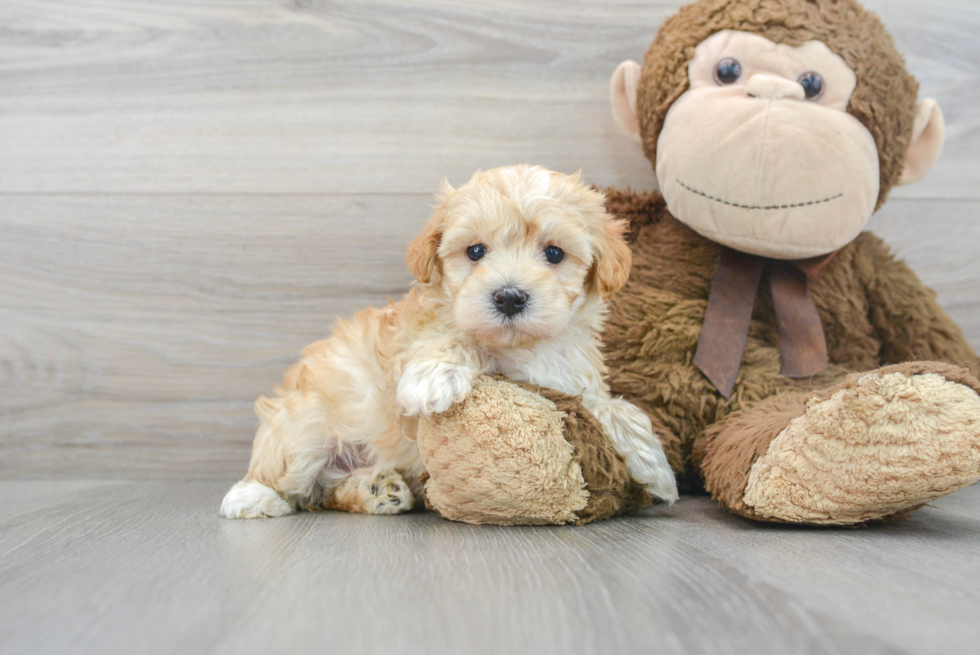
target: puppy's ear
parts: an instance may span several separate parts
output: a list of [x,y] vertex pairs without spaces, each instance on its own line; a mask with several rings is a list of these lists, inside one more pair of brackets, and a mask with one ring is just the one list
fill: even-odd
[[444,225],[444,211],[442,207],[438,207],[421,234],[408,244],[406,255],[406,260],[409,269],[419,282],[426,284],[430,282],[436,265],[437,253],[441,241]]
[[627,222],[606,214],[603,218],[597,241],[593,278],[596,288],[603,298],[608,298],[622,288],[627,281],[631,266],[631,250],[625,240],[625,234],[628,228]]
[[434,213],[421,234],[408,244],[406,255],[406,260],[409,269],[416,279],[424,284],[429,283],[435,270],[437,259],[437,253],[445,226],[446,214],[446,203],[454,190],[445,180],[443,186],[437,197],[439,201]]

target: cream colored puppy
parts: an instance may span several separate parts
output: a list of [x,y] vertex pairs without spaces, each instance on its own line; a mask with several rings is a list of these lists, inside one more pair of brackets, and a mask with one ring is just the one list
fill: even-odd
[[402,300],[380,309],[369,308],[337,324],[331,337],[308,346],[273,397],[260,398],[255,405],[260,420],[247,476],[227,493],[220,510],[228,518],[266,517],[322,507],[381,515],[409,511],[415,502],[423,467],[415,439],[419,415],[439,413],[467,397],[477,376],[493,372],[583,397],[584,404],[597,416],[616,450],[624,457],[630,473],[654,495],[671,502],[677,498],[676,482],[648,418],[626,400],[611,397],[603,376],[605,371],[599,341],[606,299],[626,282],[632,253],[622,238],[626,225],[605,212],[603,196],[572,177],[524,164],[481,172],[455,191],[447,184],[439,196],[439,204],[423,233],[408,246],[407,262],[418,281]]

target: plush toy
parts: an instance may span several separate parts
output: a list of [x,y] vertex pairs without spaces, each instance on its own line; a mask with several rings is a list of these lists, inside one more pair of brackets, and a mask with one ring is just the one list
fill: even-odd
[[582,405],[579,398],[548,389],[510,381],[502,377],[480,377],[468,399],[440,415],[421,419],[417,441],[427,469],[423,479],[425,504],[446,518],[474,523],[515,524],[583,524],[652,505],[652,498],[627,473],[626,466],[606,439],[596,418]]
[[[640,143],[656,171],[660,192],[607,191],[608,208],[631,222],[634,254],[630,281],[612,300],[605,336],[612,388],[649,414],[684,487],[707,489],[726,509],[751,519],[785,523],[846,525],[896,517],[980,479],[980,361],[961,333],[912,271],[863,227],[894,186],[918,180],[928,172],[940,151],[944,122],[936,102],[916,99],[919,89],[878,18],[852,0],[700,0],[665,21],[642,63],[624,62],[612,76],[613,113],[625,132]],[[582,455],[566,424],[563,440],[556,438],[559,421],[588,414],[522,389],[519,403],[507,392],[480,394],[419,429],[427,471],[426,500],[446,517],[479,522],[573,522],[589,515],[579,490],[588,491],[591,480],[578,478],[570,461]],[[551,445],[519,457],[515,452],[548,433]],[[622,484],[613,494],[620,498],[637,498]],[[631,499],[606,515],[643,505]]]
[[641,143],[656,171],[661,193],[608,192],[609,208],[631,221],[634,238],[633,268],[628,286],[614,298],[605,334],[612,387],[649,413],[677,469],[692,487],[701,484],[729,510],[753,519],[793,523],[854,524],[901,514],[980,479],[980,391],[978,358],[929,289],[872,234],[860,231],[894,186],[921,179],[939,155],[943,118],[934,100],[915,101],[919,89],[878,18],[852,0],[703,0],[685,7],[664,23],[642,63],[623,62],[614,74],[611,87],[614,114],[626,132]]

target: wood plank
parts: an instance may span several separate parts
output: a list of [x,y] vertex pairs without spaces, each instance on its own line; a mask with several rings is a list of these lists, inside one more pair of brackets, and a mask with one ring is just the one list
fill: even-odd
[[[431,197],[420,195],[355,196],[83,196],[0,196],[0,374],[0,477],[48,475],[75,477],[94,474],[127,477],[238,477],[244,472],[256,422],[250,407],[256,397],[271,390],[304,345],[326,335],[334,319],[402,294],[412,282],[403,261],[404,246],[420,230],[430,211]],[[974,255],[980,239],[979,203],[895,200],[875,219],[874,225],[939,293],[940,301],[961,324],[974,347],[980,347],[980,264]]]
[[307,343],[325,337],[334,318],[401,296],[412,283],[404,262],[404,248],[429,217],[431,198],[427,196],[188,197],[0,197],[0,279],[6,280],[0,291],[0,407],[0,476],[57,473],[73,475],[108,469],[120,474],[238,475],[256,424],[250,403],[281,381],[283,371]]
[[[652,188],[653,172],[636,147],[616,132],[607,101],[608,76],[622,59],[641,59],[659,24],[686,0],[566,2],[408,0],[186,3],[175,0],[7,0],[0,7],[0,145],[0,192],[306,193],[327,192],[429,193],[444,175],[458,183],[477,169],[519,162],[536,163],[567,172],[581,168],[593,183]],[[970,0],[868,0],[891,29],[926,94],[938,98],[946,111],[949,139],[937,169],[923,182],[896,192],[896,197],[978,198],[976,152],[980,151],[980,40],[980,6]]]
[[[89,488],[58,481],[0,481],[0,497],[17,499],[19,512],[0,516],[0,651],[12,653],[234,653],[305,652],[438,654],[654,652],[663,653],[957,653],[974,652],[980,629],[976,617],[980,607],[980,487],[975,486],[917,512],[913,519],[856,530],[804,529],[756,524],[720,511],[707,497],[685,497],[675,506],[578,528],[471,526],[445,521],[430,513],[378,518],[329,512],[258,521],[228,521],[216,517],[225,482],[89,483]],[[61,491],[61,502],[51,505],[51,490]]]

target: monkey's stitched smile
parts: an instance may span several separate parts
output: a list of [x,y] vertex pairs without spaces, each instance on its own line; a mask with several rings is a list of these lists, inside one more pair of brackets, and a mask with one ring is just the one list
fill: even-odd
[[823,199],[809,201],[792,204],[768,205],[770,206],[758,205],[749,205],[741,204],[725,200],[695,189],[687,185],[681,181],[677,180],[678,184],[685,189],[690,192],[716,202],[738,208],[758,210],[772,210],[796,208],[820,204],[830,202],[841,198],[844,194],[843,192]]

